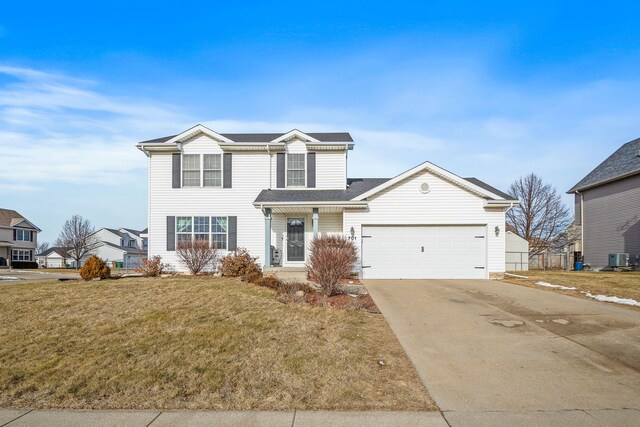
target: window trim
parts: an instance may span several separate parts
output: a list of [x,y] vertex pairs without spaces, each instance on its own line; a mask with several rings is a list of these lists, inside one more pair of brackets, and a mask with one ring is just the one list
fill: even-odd
[[[178,236],[183,235],[190,235],[190,242],[195,242],[195,235],[206,234],[208,238],[209,245],[213,245],[213,236],[225,234],[225,248],[218,248],[222,251],[228,251],[229,243],[229,215],[212,215],[208,216],[202,215],[181,215],[176,217],[175,225],[176,245],[176,249],[180,242]],[[195,231],[195,217],[203,217],[208,218],[208,232]],[[225,218],[227,229],[224,233],[213,231],[213,218]],[[191,232],[184,232],[178,231],[178,218],[191,218]]]
[[[31,239],[30,234],[31,236],[31,230],[24,229],[20,228],[16,228],[16,237],[15,241],[29,242]],[[19,235],[23,236],[21,237],[23,238],[19,238]]]
[[[224,180],[224,171],[223,173],[224,166],[223,153],[203,153],[201,157],[202,157],[202,165],[201,169],[202,177],[201,179],[202,187],[213,188],[222,188]],[[220,171],[220,185],[205,185],[205,176],[204,160],[205,156],[218,156],[220,160],[220,169],[206,169],[206,171]]]
[[[11,257],[11,261],[19,261],[17,262],[24,261],[31,261],[31,250],[29,249],[12,249]],[[22,255],[23,259],[19,259]]]
[[[287,153],[285,160],[285,187],[287,188],[291,187],[292,188],[306,188],[307,184],[307,153]],[[300,185],[289,185],[289,174],[288,176],[289,169],[289,164],[288,160],[290,155],[301,155],[303,158],[303,165],[304,165],[302,170],[303,174],[303,180],[304,184]],[[300,171],[302,169],[291,169],[296,171]]]
[[[203,156],[198,153],[181,153],[181,188],[195,188],[202,187],[203,182],[202,181],[202,176]],[[194,172],[194,170],[186,170],[184,164],[185,156],[198,156],[198,177],[199,181],[198,185],[185,185],[185,181],[184,176],[185,172]]]

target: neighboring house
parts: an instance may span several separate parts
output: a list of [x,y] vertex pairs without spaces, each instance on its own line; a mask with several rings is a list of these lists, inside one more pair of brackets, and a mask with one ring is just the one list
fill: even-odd
[[0,268],[5,267],[10,267],[13,262],[35,262],[35,253],[37,245],[37,233],[41,231],[38,227],[14,210],[0,208]]
[[142,232],[137,230],[125,228],[114,229],[110,228],[101,228],[94,233],[94,237],[98,242],[95,248],[91,252],[105,261],[110,266],[115,265],[119,267],[137,267],[141,260],[146,259],[147,255],[144,243],[146,239],[141,236]]
[[310,239],[318,235],[343,235],[355,242],[359,250],[358,272],[362,278],[482,278],[503,274],[505,267],[505,210],[517,203],[512,197],[474,178],[465,179],[431,163],[425,162],[391,179],[364,178],[347,179],[348,153],[355,147],[349,133],[305,133],[295,130],[282,134],[219,134],[199,124],[180,134],[141,142],[136,146],[148,156],[149,176],[149,255],[158,255],[177,270],[185,270],[176,256],[176,248],[181,242],[205,238],[221,249],[222,255],[239,247],[247,248],[267,270],[279,259],[281,266],[303,268],[308,257]]
[[507,271],[527,271],[529,268],[529,244],[527,240],[521,237],[511,230],[507,230],[505,238],[505,263]]
[[575,225],[580,227],[580,238],[584,262],[589,263],[593,269],[598,269],[609,265],[609,253],[628,253],[630,263],[638,263],[637,258],[640,254],[640,138],[623,145],[567,192],[575,194]]
[[65,268],[72,261],[68,254],[68,249],[63,248],[59,247],[51,247],[45,251],[35,256],[39,266],[43,268]]

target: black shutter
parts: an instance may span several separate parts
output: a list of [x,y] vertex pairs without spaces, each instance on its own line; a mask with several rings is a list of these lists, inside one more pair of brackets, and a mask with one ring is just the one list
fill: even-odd
[[166,221],[167,225],[166,234],[166,247],[167,251],[175,251],[176,247],[175,228],[175,216],[167,216]]
[[235,251],[237,248],[237,216],[228,216],[228,251]]
[[232,188],[232,153],[223,153],[223,188]]
[[33,242],[34,240],[34,232],[32,231],[30,231],[30,241]]
[[276,187],[279,188],[285,188],[286,184],[285,183],[285,153],[277,153],[277,183]]
[[30,255],[30,261],[33,261],[33,251],[31,250],[29,251]]
[[17,239],[17,230],[15,229],[13,229],[13,240],[16,241]]
[[316,188],[316,153],[310,151],[307,155],[307,188]]
[[172,153],[172,188],[181,188],[181,153]]

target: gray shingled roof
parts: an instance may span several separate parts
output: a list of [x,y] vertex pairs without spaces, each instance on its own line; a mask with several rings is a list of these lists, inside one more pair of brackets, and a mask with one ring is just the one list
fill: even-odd
[[317,189],[301,190],[288,190],[284,189],[270,190],[264,190],[259,194],[254,203],[300,202],[339,202],[348,201],[389,180],[389,178],[352,178],[348,180],[348,187],[344,190],[321,190]]
[[[222,133],[221,135],[235,142],[242,143],[266,143],[278,138],[286,133]],[[305,134],[322,142],[353,142],[351,135],[347,132],[332,132],[330,133],[305,133]],[[178,135],[171,135],[154,139],[139,142],[139,144],[156,143],[163,143]]]
[[[254,203],[302,202],[336,202],[349,201],[358,196],[386,182],[390,178],[350,178],[347,182],[348,186],[346,190],[320,190],[316,189],[302,190],[288,190],[284,189],[268,190],[264,190],[259,194]],[[476,185],[494,193],[508,200],[515,200],[513,197],[475,178],[463,178]]]
[[570,193],[581,190],[635,174],[640,172],[640,137],[625,144],[616,151],[588,174],[567,192]]
[[45,251],[41,253],[36,255],[36,256],[41,257],[45,257],[49,255],[53,252],[55,252],[59,255],[63,257],[67,257],[67,251],[71,248],[55,247],[50,247]]
[[515,200],[516,198],[509,194],[501,191],[490,185],[474,177],[467,178],[462,178],[467,181],[495,194],[502,197],[507,200]]

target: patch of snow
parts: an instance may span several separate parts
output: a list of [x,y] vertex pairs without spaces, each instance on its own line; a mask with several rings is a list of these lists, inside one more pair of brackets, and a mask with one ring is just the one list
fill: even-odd
[[20,278],[13,276],[0,276],[0,280],[21,280]]
[[586,296],[600,301],[609,302],[640,307],[640,302],[629,298],[621,298],[613,296],[607,296],[599,294],[598,295],[594,295],[589,292],[585,292]]
[[537,285],[546,287],[557,288],[563,290],[575,290],[578,288],[572,287],[567,287],[565,286],[548,283],[548,282],[539,281],[534,283]]

